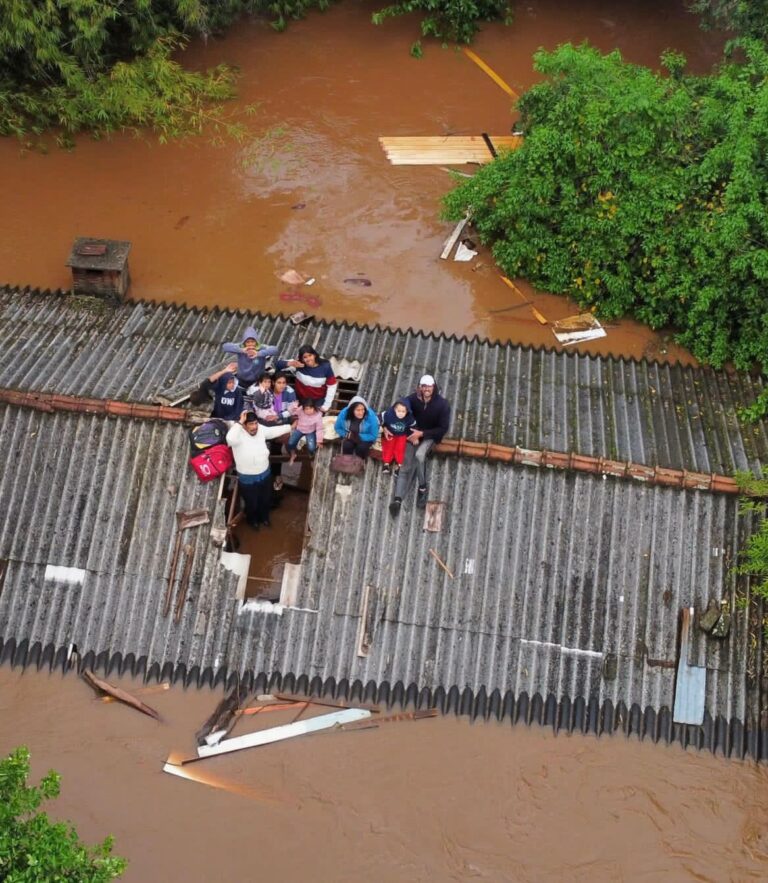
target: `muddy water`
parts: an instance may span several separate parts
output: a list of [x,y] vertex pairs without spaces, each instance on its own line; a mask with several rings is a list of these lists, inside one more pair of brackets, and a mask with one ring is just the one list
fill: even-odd
[[[241,67],[240,97],[230,109],[250,130],[244,143],[216,147],[201,139],[164,146],[127,136],[96,143],[82,138],[73,154],[21,155],[14,141],[0,142],[0,189],[6,209],[0,218],[0,281],[49,287],[67,286],[70,280],[64,263],[75,235],[93,235],[132,240],[133,296],[199,304],[288,312],[301,307],[321,317],[412,327],[553,346],[552,330],[539,324],[528,309],[491,313],[518,300],[503,284],[487,253],[471,264],[448,263],[437,259],[450,226],[438,220],[439,198],[450,185],[448,174],[436,167],[391,167],[376,142],[380,135],[507,133],[511,122],[508,96],[459,52],[430,45],[423,60],[410,59],[407,49],[417,32],[416,19],[400,19],[375,29],[369,21],[372,4],[347,2],[292,26],[280,36],[262,22],[244,21],[222,39],[191,47],[184,62],[203,67],[224,61]],[[587,39],[603,49],[619,47],[628,59],[653,66],[665,47],[685,51],[694,70],[706,71],[717,58],[722,38],[700,32],[696,19],[671,0],[587,0],[573,5],[551,0],[518,2],[514,26],[488,25],[478,37],[474,49],[519,92],[534,82],[530,56],[537,47]],[[602,341],[588,345],[588,351],[687,360],[687,353],[634,323],[622,322]],[[286,287],[276,276],[291,266],[317,279],[315,286],[297,292],[318,298],[319,306],[282,300]],[[573,303],[523,287],[547,319],[561,318],[574,312]],[[344,283],[359,273],[372,281],[368,288]],[[243,108],[257,103],[255,117],[244,117]]]
[[[768,773],[752,765],[615,738],[557,737],[546,731],[445,719],[386,724],[375,730],[317,735],[186,766],[197,781],[184,781],[160,772],[171,749],[190,755],[193,733],[219,700],[218,692],[173,690],[142,696],[164,716],[160,724],[127,708],[94,700],[91,690],[73,675],[20,674],[3,667],[0,671],[0,754],[24,741],[32,751],[35,777],[53,767],[63,774],[63,793],[54,806],[54,816],[71,819],[89,842],[114,833],[118,852],[131,860],[125,881],[174,880],[463,881],[740,880],[768,877]],[[288,711],[270,714],[269,725],[286,722]]]

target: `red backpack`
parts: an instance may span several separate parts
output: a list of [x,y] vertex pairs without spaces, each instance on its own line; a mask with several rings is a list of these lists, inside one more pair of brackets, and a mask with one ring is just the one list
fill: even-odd
[[226,473],[234,464],[232,452],[227,444],[216,444],[189,458],[189,464],[195,472],[200,480],[204,482],[210,481]]

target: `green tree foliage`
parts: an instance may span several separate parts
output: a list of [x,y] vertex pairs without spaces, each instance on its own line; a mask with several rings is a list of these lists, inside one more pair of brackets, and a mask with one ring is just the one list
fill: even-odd
[[750,496],[742,500],[741,511],[745,513],[755,513],[757,520],[756,528],[740,553],[740,562],[735,572],[752,577],[751,591],[753,595],[768,601],[768,520],[766,516],[768,508],[768,476],[764,471],[758,479],[748,472],[737,472],[736,477],[739,488]]
[[508,276],[523,276],[546,290],[567,295],[608,319],[631,314],[652,327],[672,326],[679,329],[679,340],[701,360],[719,366],[730,359],[741,369],[768,365],[768,78],[768,54],[758,42],[741,42],[742,64],[729,61],[708,77],[685,76],[683,58],[668,52],[663,59],[669,76],[624,62],[617,51],[604,55],[591,47],[566,45],[535,55],[535,68],[545,79],[522,97],[519,106],[526,141],[518,150],[503,155],[446,196],[446,212],[457,219],[469,208],[482,239],[492,245],[495,258]]
[[[117,130],[151,128],[163,139],[200,132],[205,127],[237,136],[242,128],[228,122],[220,103],[234,95],[235,73],[224,65],[205,73],[186,71],[173,57],[190,37],[221,31],[244,12],[266,15],[276,30],[283,30],[292,19],[302,18],[310,9],[326,10],[331,0],[54,0],[3,0],[0,4],[0,135],[14,135],[26,142],[52,128],[60,130],[62,145],[71,145],[73,135],[84,130],[98,136]],[[422,34],[441,39],[469,42],[480,20],[507,16],[507,0],[406,0],[374,14],[374,21],[414,11],[423,12]]]
[[690,5],[691,10],[702,16],[702,24],[706,27],[717,27],[733,31],[738,35],[759,38],[764,40],[768,38],[768,0],[693,0]]
[[[204,0],[99,0],[5,0],[0,6],[0,133],[26,139],[54,126],[62,132],[64,141],[83,129],[98,134],[131,127],[151,127],[165,137],[199,131],[204,122],[222,123],[223,119],[211,106],[233,95],[233,72],[222,67],[204,74],[185,71],[171,56],[183,44],[185,32],[204,31],[210,27],[211,14]],[[233,12],[233,2],[221,4]]]
[[[391,17],[417,12],[422,13],[421,30],[422,36],[458,43],[469,43],[478,29],[479,22],[501,19],[506,22],[510,21],[511,12],[507,0],[401,0],[373,14],[373,23],[378,24]],[[415,55],[420,54],[420,43],[416,43],[412,51]]]
[[72,827],[65,823],[53,823],[44,812],[37,811],[43,802],[58,796],[60,788],[60,777],[53,771],[49,772],[35,788],[27,784],[30,768],[28,751],[22,746],[0,761],[0,879],[8,883],[54,883],[59,880],[74,883],[104,883],[121,875],[126,866],[125,860],[111,855],[111,837],[92,849],[83,844]]

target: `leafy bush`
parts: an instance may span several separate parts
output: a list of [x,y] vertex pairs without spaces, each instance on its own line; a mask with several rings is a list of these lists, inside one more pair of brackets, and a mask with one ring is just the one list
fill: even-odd
[[46,814],[37,811],[43,802],[58,796],[60,788],[60,777],[51,770],[35,788],[27,785],[30,767],[28,751],[22,746],[0,761],[0,879],[9,883],[31,883],[35,881],[71,881],[75,883],[104,883],[121,875],[126,866],[125,860],[111,855],[112,842],[110,837],[94,848],[86,847],[79,839],[74,829],[66,823],[52,823]]
[[768,521],[766,517],[768,505],[765,501],[768,497],[768,474],[762,473],[760,478],[756,478],[750,473],[740,472],[735,476],[741,490],[752,495],[742,501],[741,511],[756,513],[759,519],[756,530],[750,537],[744,548],[740,553],[740,563],[736,569],[737,573],[749,576],[753,579],[751,593],[768,601]]
[[[510,21],[511,12],[507,0],[402,0],[374,13],[373,20],[376,25],[391,17],[416,12],[424,13],[421,23],[421,32],[422,36],[458,43],[470,43],[478,28],[478,22],[501,19],[506,22]],[[416,55],[420,54],[420,44],[416,43],[412,52]]]
[[678,339],[701,360],[718,366],[731,359],[741,369],[768,365],[768,162],[768,53],[757,41],[743,41],[734,48],[743,55],[742,64],[727,60],[712,76],[685,76],[683,57],[669,52],[662,58],[669,76],[624,62],[617,51],[604,55],[589,46],[568,45],[535,54],[535,69],[546,78],[523,96],[519,104],[525,144],[486,166],[445,198],[446,216],[457,220],[470,208],[479,233],[506,274],[525,277],[546,290],[569,295],[607,319],[632,314],[653,328],[671,325],[679,330]]
[[69,0],[57,3],[41,3],[36,0],[13,0],[0,5],[0,134],[27,139],[55,126],[63,132],[62,142],[68,143],[74,133],[84,130],[99,134],[130,127],[151,127],[165,137],[199,131],[204,122],[224,124],[223,115],[211,105],[233,95],[234,72],[222,67],[204,74],[185,71],[170,55],[184,42],[180,31],[206,29],[209,14],[203,0],[171,0],[153,3],[146,0]]
[[706,27],[718,27],[733,31],[740,35],[759,38],[765,40],[768,36],[768,0],[694,0],[690,5],[691,10],[702,15],[702,24]]

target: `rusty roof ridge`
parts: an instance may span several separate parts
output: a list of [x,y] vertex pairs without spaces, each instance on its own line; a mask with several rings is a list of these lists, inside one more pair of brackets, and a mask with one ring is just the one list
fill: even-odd
[[602,704],[597,697],[565,696],[505,692],[495,689],[489,694],[483,686],[474,692],[470,687],[432,688],[411,684],[368,681],[314,677],[277,672],[231,671],[226,668],[187,666],[182,662],[147,665],[147,659],[133,654],[86,651],[73,666],[69,647],[42,646],[38,641],[30,647],[27,639],[17,642],[0,638],[0,665],[9,664],[13,668],[59,669],[63,674],[88,669],[102,672],[107,676],[127,674],[148,681],[165,681],[190,686],[233,689],[238,684],[245,693],[281,691],[353,704],[357,702],[403,708],[437,708],[442,714],[479,720],[493,720],[511,725],[545,726],[554,732],[600,736],[621,733],[627,737],[707,751],[729,758],[742,760],[748,756],[759,763],[768,760],[768,734],[758,720],[716,717],[707,712],[700,726],[675,723],[670,709],[666,705],[658,709],[604,699]]
[[[719,493],[738,494],[740,490],[735,478],[715,473],[701,473],[688,470],[645,465],[576,453],[505,446],[488,442],[478,442],[448,438],[435,446],[438,453],[502,463],[559,469],[640,481],[650,484],[689,490],[699,490]],[[29,392],[0,388],[0,403],[29,408],[49,413],[58,411],[185,423],[190,421],[187,410],[161,405],[151,405],[107,399],[99,399],[44,392]]]
[[489,443],[467,441],[460,439],[445,439],[435,447],[437,452],[475,459],[484,459],[494,462],[559,469],[640,481],[649,484],[688,490],[700,490],[715,493],[737,494],[741,491],[734,477],[713,473],[701,473],[688,470],[638,464],[631,461],[621,461],[570,452],[561,452],[523,448],[518,446],[510,447]]
[[[572,360],[582,356],[604,364],[644,365],[678,365],[684,368],[708,368],[715,373],[726,376],[729,372],[707,365],[689,366],[677,359],[672,361],[652,359],[646,356],[641,357],[606,355],[558,349],[555,344],[522,344],[498,338],[482,337],[476,334],[471,336],[420,329],[385,326],[378,323],[359,323],[341,319],[327,319],[311,318],[311,324],[323,328],[410,335],[427,339],[493,346],[504,349],[513,348],[522,352],[551,353]],[[290,314],[253,311],[242,308],[231,308],[188,305],[148,298],[132,298],[124,303],[199,315],[248,317],[258,321],[271,320],[289,321]],[[75,295],[72,290],[59,289],[55,291],[29,286],[21,287],[0,283],[0,292],[63,298]]]
[[107,399],[100,399],[44,392],[28,392],[4,388],[0,388],[0,403],[51,413],[57,411],[94,415],[103,415],[182,423],[189,422],[188,411],[161,405],[151,405]]

